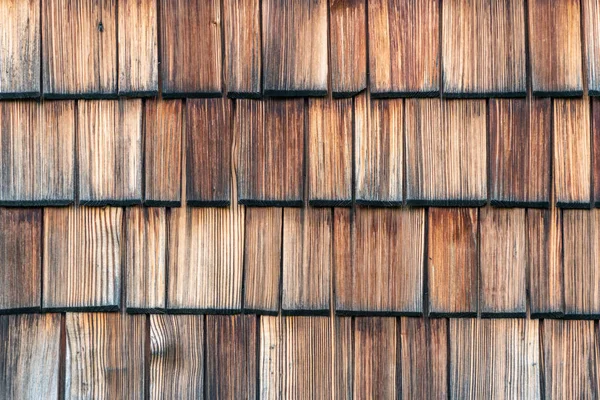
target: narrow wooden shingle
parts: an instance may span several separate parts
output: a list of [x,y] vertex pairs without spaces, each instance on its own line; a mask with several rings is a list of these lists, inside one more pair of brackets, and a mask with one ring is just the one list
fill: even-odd
[[129,205],[142,202],[142,103],[141,99],[133,100],[121,100],[102,100],[82,101],[78,102],[77,130],[78,140],[79,198],[80,204],[99,205]]
[[353,400],[354,349],[353,332],[353,317],[334,317],[334,347],[334,374],[335,396],[335,400]]
[[250,312],[273,314],[277,314],[279,310],[281,273],[282,235],[283,212],[281,208],[265,207],[246,207],[244,258],[244,280],[243,284],[244,296],[243,302],[245,311]]
[[477,314],[478,263],[479,259],[478,252],[478,210],[473,208],[429,208],[428,213],[428,256],[427,261],[428,273],[429,313],[433,316],[473,316]]
[[551,99],[490,99],[489,103],[490,183],[490,190],[491,204],[497,206],[510,206],[547,207],[549,203],[550,190],[551,121]]
[[442,31],[443,91],[445,96],[460,97],[502,96],[508,97],[525,96],[527,88],[526,78],[525,21],[525,0],[452,0],[443,2]]
[[55,400],[59,399],[60,343],[61,318],[59,314],[34,314],[24,315],[0,316],[0,379],[0,394],[3,399],[42,399]]
[[534,95],[545,96],[580,96],[583,92],[581,28],[580,21],[580,0],[565,0],[557,2],[552,2],[545,0],[532,0],[528,2],[528,29],[530,56],[532,89]]
[[325,0],[298,1],[292,0],[263,0],[262,5],[262,40],[264,95],[300,96],[311,95],[319,96],[327,94],[328,60],[328,21],[327,12],[329,3]]
[[223,0],[225,47],[225,75],[228,97],[244,97],[249,98],[259,97],[261,93],[261,69],[262,65],[261,50],[261,33],[260,0]]
[[304,173],[304,99],[293,99],[291,100],[239,100],[236,104],[234,135],[236,139],[237,159],[238,197],[240,204],[263,206],[302,206]]
[[554,160],[553,174],[556,203],[559,207],[572,208],[587,208],[591,201],[591,137],[590,128],[589,103],[586,97],[578,99],[555,99],[553,108]]
[[7,312],[23,312],[39,310],[41,302],[41,273],[42,249],[41,245],[42,209],[14,209],[0,208],[0,314]]
[[284,208],[283,214],[282,309],[283,313],[298,314],[329,314],[330,298],[330,283],[333,258],[333,214],[331,209],[306,207],[308,208]]
[[334,242],[337,249],[334,255],[335,265],[336,309],[339,314],[374,314],[421,315],[423,305],[423,271],[425,214],[423,209],[410,209],[366,208],[357,207],[353,214],[336,212],[334,223]]
[[370,90],[373,96],[385,97],[404,96],[433,96],[439,93],[440,83],[440,2],[429,0],[369,0],[368,5],[368,41]]
[[55,310],[113,310],[119,308],[121,295],[121,255],[123,210],[119,208],[102,208],[70,207],[68,208],[48,208],[44,210],[43,233],[43,308]]
[[162,96],[169,97],[220,96],[222,88],[222,26],[220,0],[159,0],[160,14],[160,71],[162,83]]
[[166,309],[166,261],[167,245],[166,210],[162,208],[136,207],[130,207],[125,210],[126,234],[126,248],[127,254],[126,267],[126,306],[128,311],[138,312],[162,310]]
[[367,64],[367,33],[366,0],[335,0],[330,2],[329,14],[330,22],[330,52],[332,92],[334,97],[342,97],[351,96],[365,89],[367,84],[366,68]]
[[182,132],[183,126],[182,107],[182,101],[176,100],[149,99],[144,104],[144,155],[145,159],[144,166],[145,206],[179,206],[181,202],[182,148]]
[[91,2],[87,0],[43,0],[42,5],[42,38],[43,55],[42,60],[43,82],[44,96],[56,98],[104,98],[117,96],[117,0],[101,0]]
[[585,44],[584,53],[584,63],[587,76],[588,93],[591,97],[600,95],[600,63],[598,59],[600,56],[600,0],[581,0],[582,6],[583,40]]
[[206,399],[257,399],[257,353],[258,349],[257,338],[257,317],[252,315],[221,316],[207,315],[206,323]]
[[593,203],[595,207],[600,207],[600,98],[592,98],[591,101],[591,130],[592,140],[591,144],[592,170],[591,174],[593,183]]
[[354,163],[356,184],[355,195],[357,204],[382,206],[383,205],[396,206],[402,204],[403,196],[403,187],[402,183],[403,175],[403,99],[381,100],[371,99],[368,93],[364,93],[355,98],[355,159]]
[[503,209],[487,207],[480,210],[480,307],[481,315],[485,317],[501,317],[505,316],[520,317],[525,316],[526,310],[526,265],[527,259],[525,230],[525,209]]
[[204,391],[204,340],[205,336],[204,329],[204,317],[192,315],[150,315],[150,323],[149,398],[155,400],[168,398],[191,399],[202,399]]
[[487,168],[486,101],[480,100],[406,99],[405,105],[406,163],[406,199],[408,204],[458,206],[481,206],[487,201]]
[[217,99],[191,99],[186,101],[186,184],[187,204],[194,206],[226,206],[230,204],[232,138],[231,115],[231,100],[224,98]]
[[3,22],[0,27],[0,99],[11,98],[38,97],[41,93],[40,77],[41,59],[41,31],[40,0],[7,0],[0,3],[0,13],[3,17]]
[[508,399],[542,399],[541,379],[540,330],[539,321],[526,319],[450,319],[450,332],[449,336],[450,348],[450,398],[459,399],[503,398]]
[[309,203],[314,206],[348,206],[352,200],[352,183],[353,101],[349,99],[341,99],[337,100],[329,98],[319,99],[311,99],[309,101],[308,115],[309,119],[308,138],[308,177]]
[[118,40],[119,94],[127,96],[150,96],[158,94],[158,35],[157,0],[118,0]]

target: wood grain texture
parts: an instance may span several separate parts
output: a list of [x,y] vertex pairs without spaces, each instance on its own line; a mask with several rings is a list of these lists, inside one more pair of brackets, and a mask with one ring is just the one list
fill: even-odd
[[230,204],[232,137],[231,99],[223,98],[218,99],[191,99],[186,101],[186,184],[187,204],[194,206],[226,206]]
[[545,397],[549,399],[582,398],[598,398],[597,378],[598,346],[597,330],[593,321],[580,321],[552,320],[543,320],[543,338],[544,376]]
[[482,316],[513,317],[521,317],[526,315],[526,263],[527,262],[525,213],[525,209],[503,209],[487,207],[480,210],[480,281],[479,289],[480,293],[480,311]]
[[413,1],[395,0],[370,0],[368,5],[369,84],[372,95],[376,97],[417,96],[434,96],[440,92],[440,2],[436,0],[417,0]]
[[270,96],[318,96],[325,95],[328,90],[327,80],[328,76],[328,23],[327,10],[328,2],[324,0],[313,0],[300,2],[293,0],[262,0],[262,41],[264,94]]
[[525,96],[527,89],[526,73],[525,24],[525,2],[521,0],[452,0],[443,2],[442,11],[442,70],[444,95],[449,97],[516,96]]
[[479,258],[478,247],[479,243],[478,230],[478,210],[471,208],[429,208],[428,213],[428,250],[427,266],[428,270],[429,316],[476,316],[478,303],[477,293],[478,287],[478,264]]
[[396,379],[396,356],[397,352],[396,327],[397,323],[395,318],[383,317],[357,317],[354,322],[354,379],[353,392],[354,398],[391,399],[397,398],[398,389]]
[[330,307],[330,284],[333,259],[333,214],[331,210],[326,208],[321,209],[308,207],[306,208],[284,208],[283,213],[282,303],[282,312],[292,314],[321,314],[328,315]]
[[600,95],[600,63],[597,61],[600,56],[600,1],[596,0],[582,0],[582,19],[583,29],[584,53],[584,63],[587,80],[588,92],[589,96],[596,96]]
[[204,317],[192,315],[150,315],[150,357],[149,380],[149,398],[155,400],[169,398],[194,399],[202,399],[204,391],[204,359],[205,353],[204,346],[205,336]]
[[149,99],[144,104],[144,170],[145,206],[180,206],[181,202],[182,151],[183,109],[182,100],[173,100]]
[[490,99],[489,103],[490,183],[490,191],[491,203],[496,206],[545,207],[549,206],[551,167],[550,163],[551,145],[551,99]]
[[240,143],[235,145],[237,157],[238,199],[241,204],[252,206],[297,206],[302,205],[304,189],[303,183],[304,157],[304,99],[294,99],[292,100],[240,100],[236,102],[234,139]]
[[487,174],[486,101],[480,100],[406,99],[405,104],[406,161],[406,199],[408,204],[439,206],[480,206],[486,203],[487,195]]
[[206,399],[257,399],[257,351],[258,347],[257,338],[257,317],[252,315],[221,316],[207,315],[206,323]]
[[126,307],[129,312],[150,312],[166,309],[166,263],[167,243],[166,210],[162,208],[136,207],[125,208],[126,238],[126,250],[127,254],[126,263]]
[[231,97],[251,98],[260,97],[261,91],[261,70],[262,66],[261,49],[261,5],[260,0],[223,0],[225,47],[225,77],[227,85],[227,95]]
[[140,203],[142,198],[142,100],[95,100],[78,102],[77,130],[78,142],[79,200],[80,204],[97,205],[116,205],[120,206]]
[[4,23],[0,25],[0,99],[11,98],[38,97],[41,93],[41,70],[41,9],[39,0],[8,0],[0,3],[0,13],[4,18]]
[[537,320],[521,319],[450,319],[450,398],[463,399],[496,398],[513,398],[542,399],[540,372],[540,324]]
[[157,0],[118,0],[118,39],[119,95],[132,96],[155,96],[158,92],[158,33]]
[[349,317],[334,317],[334,344],[335,348],[334,359],[334,383],[335,387],[334,398],[337,400],[353,400],[353,394],[354,353],[353,326],[353,318]]
[[67,205],[74,201],[75,121],[74,102],[68,101],[40,103],[16,101],[0,103],[0,181],[1,185],[0,196],[0,204],[14,206],[51,205]]
[[564,293],[565,315],[577,318],[598,318],[600,314],[600,269],[600,210],[595,209],[591,210],[563,210],[563,233],[562,237],[564,254]]
[[244,297],[243,302],[245,311],[264,314],[278,314],[280,306],[280,296],[283,212],[281,208],[265,207],[247,207],[245,213],[246,217],[245,225],[244,264],[244,281],[243,285]]
[[545,96],[581,96],[583,92],[581,31],[580,18],[580,0],[566,0],[555,3],[544,0],[528,0],[529,38],[532,90],[534,95]]
[[309,121],[308,136],[308,176],[309,204],[315,206],[346,206],[352,203],[352,163],[353,141],[353,101],[349,99],[343,99],[335,100],[330,98],[320,99],[309,99],[308,114]]
[[144,397],[144,382],[145,376],[144,359],[146,335],[146,317],[142,315],[130,315],[119,313],[66,313],[66,354],[65,399],[138,399]]
[[448,323],[446,319],[430,319],[402,317],[399,323],[400,336],[397,352],[399,356],[401,391],[403,399],[443,399],[448,398],[448,362],[449,358],[448,345]]
[[423,306],[423,279],[424,235],[425,220],[423,209],[412,209],[358,208],[352,214],[336,213],[334,223],[334,242],[336,246],[348,248],[336,250],[334,257],[336,264],[336,309],[339,314],[368,314],[421,315]]
[[48,208],[44,210],[43,233],[43,307],[47,309],[76,311],[83,310],[114,310],[119,308],[121,295],[121,255],[123,210],[119,208],[102,208],[70,207],[68,208]]
[[560,210],[553,207],[549,210],[540,210],[528,209],[526,213],[527,249],[528,253],[527,260],[529,271],[529,288],[530,310],[531,318],[559,317],[563,315],[564,309],[563,249],[562,228],[562,215]]
[[0,316],[0,380],[0,392],[4,399],[59,399],[59,372],[60,322],[61,318],[59,314],[33,314],[28,315]]
[[554,167],[553,172],[556,203],[559,207],[572,208],[588,208],[591,201],[591,141],[589,107],[589,103],[587,97],[579,99],[553,99],[554,112],[553,117],[554,151]]
[[591,129],[592,139],[591,146],[592,168],[592,179],[593,201],[594,207],[600,207],[600,99],[596,98],[591,98]]
[[163,97],[179,97],[220,96],[222,89],[222,28],[220,0],[159,0],[160,14],[159,28],[160,42],[160,71]]
[[367,31],[366,2],[362,0],[334,0],[330,2],[329,11],[330,47],[331,79],[331,90],[334,97],[349,97],[365,89],[367,84]]
[[370,99],[369,94],[365,93],[358,96],[355,101],[355,144],[354,163],[356,184],[355,193],[356,203],[363,205],[390,206],[402,205],[403,197],[403,133],[402,128],[404,123],[403,106],[403,100],[399,99],[384,100]]
[[117,96],[118,79],[117,74],[117,0],[102,0],[91,2],[84,0],[43,0],[42,5],[42,63],[44,96],[48,98],[112,98]]
[[168,279],[167,305],[170,312],[214,312],[225,313],[241,310],[244,231],[244,208],[234,203],[228,208],[191,208],[185,207],[171,209],[168,218]]
[[0,208],[0,269],[0,314],[7,312],[26,312],[39,310],[41,303],[41,292],[42,250],[41,245],[42,209],[14,209]]

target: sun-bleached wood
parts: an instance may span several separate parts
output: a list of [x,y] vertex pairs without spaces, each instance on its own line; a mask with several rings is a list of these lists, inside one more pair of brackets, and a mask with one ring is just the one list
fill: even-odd
[[353,322],[353,317],[334,317],[334,333],[334,371],[335,399],[343,400],[344,399],[349,400],[353,399],[354,359]]
[[297,1],[293,0],[262,0],[262,41],[264,94],[276,96],[318,96],[325,95],[328,90],[327,82],[328,76],[328,48],[327,44],[328,34],[328,0]]
[[149,391],[149,398],[155,400],[169,398],[192,399],[202,399],[204,391],[204,340],[205,336],[204,327],[204,316],[188,315],[160,315],[154,314],[150,316]]
[[528,99],[489,99],[490,187],[491,204],[495,206],[544,207],[549,206],[551,166],[550,162],[552,130],[551,126],[551,99]]
[[367,63],[366,0],[334,0],[330,2],[329,11],[330,47],[331,77],[331,90],[334,97],[349,97],[365,89],[367,84],[366,67]]
[[142,100],[138,99],[122,100],[91,100],[78,102],[77,125],[78,150],[79,204],[100,205],[128,205],[140,203],[142,198]]
[[479,239],[478,234],[478,210],[473,208],[429,208],[428,213],[428,244],[427,249],[428,253],[427,264],[428,271],[429,315],[434,316],[476,316],[478,300],[477,292],[478,284],[478,263],[479,259],[478,250]]
[[528,29],[530,56],[532,90],[534,95],[545,96],[580,96],[583,92],[581,26],[580,17],[580,0],[564,0],[557,2],[552,2],[545,0],[528,0]]
[[592,174],[591,172],[593,186],[592,191],[594,207],[600,207],[600,99],[595,97],[591,99],[591,132],[592,138],[591,146],[592,168]]
[[284,327],[282,321],[282,317],[272,316],[262,316],[260,319],[260,325],[259,338],[260,342],[259,363],[259,394],[258,398],[262,399],[275,400],[280,398],[283,386],[282,380],[284,364],[285,362],[283,358],[285,346],[283,342]]
[[553,99],[553,107],[554,161],[553,172],[556,203],[559,207],[572,208],[588,208],[591,201],[591,142],[589,107],[588,97],[577,99]]
[[581,0],[582,6],[583,41],[585,45],[584,52],[584,63],[587,80],[588,92],[589,96],[596,96],[600,95],[600,62],[597,61],[600,56],[600,0]]
[[118,7],[118,80],[118,87],[119,95],[132,96],[152,96],[158,94],[158,35],[157,0],[118,0]]
[[89,398],[93,399],[144,398],[144,382],[145,376],[144,357],[146,345],[146,316],[120,313],[66,313],[66,324],[65,399]]
[[61,318],[59,314],[32,314],[30,315],[22,315],[0,316],[0,370],[2,374],[0,381],[0,392],[5,399],[59,399],[60,342]]
[[117,0],[100,0],[91,2],[86,0],[43,0],[42,5],[42,67],[44,96],[48,98],[113,98],[117,96],[118,79],[117,74]]
[[334,215],[335,270],[336,304],[336,312],[344,314],[368,314],[421,315],[423,306],[423,272],[425,213],[423,208],[367,208],[357,207],[352,214],[336,211]]
[[244,294],[243,305],[246,312],[277,314],[279,310],[280,296],[283,212],[281,208],[265,207],[248,207],[245,212],[244,277]]
[[145,205],[150,206],[180,206],[181,202],[182,149],[183,113],[183,104],[181,100],[148,99],[144,104],[144,169]]
[[41,302],[41,286],[42,250],[41,245],[42,209],[0,208],[0,314],[7,312],[26,312],[39,310]]
[[541,387],[540,324],[537,320],[521,319],[450,319],[450,332],[449,336],[450,348],[450,398],[460,399],[473,398],[502,398],[541,399],[543,393]]
[[186,101],[186,197],[188,205],[197,206],[226,206],[230,204],[232,138],[231,115],[232,101],[226,98],[217,99],[190,99]]
[[283,248],[282,271],[282,312],[293,314],[329,314],[330,298],[330,283],[333,258],[333,214],[331,209],[306,207],[307,208],[283,208]]
[[43,295],[42,304],[44,309],[73,311],[84,310],[114,310],[119,307],[121,296],[121,256],[123,217],[123,208],[109,208],[68,207],[70,208],[44,208],[43,235]]
[[74,201],[75,120],[74,101],[42,102],[13,101],[0,103],[0,204],[13,206],[50,205],[67,205]]
[[261,93],[261,70],[262,66],[261,49],[261,19],[260,0],[223,0],[225,50],[225,76],[228,96],[233,97],[250,98],[259,97]]
[[309,98],[308,113],[309,122],[308,133],[308,176],[309,204],[315,206],[346,206],[352,203],[352,162],[353,140],[353,99]]
[[11,98],[38,97],[41,92],[40,78],[41,58],[41,9],[39,0],[8,0],[0,2],[0,13],[3,17],[3,22],[0,26],[0,71],[0,99]]
[[487,197],[487,165],[486,104],[485,100],[406,99],[405,104],[406,164],[406,202],[413,205],[478,206],[485,204]]
[[526,76],[525,21],[525,0],[474,0],[444,0],[442,4],[442,60],[443,92],[445,96],[456,97],[505,96],[525,96],[527,88]]
[[165,208],[131,207],[125,210],[126,250],[127,254],[125,278],[126,307],[129,312],[142,312],[162,310],[166,309],[166,263],[167,243],[166,212]]
[[429,0],[368,0],[368,26],[369,84],[372,95],[378,97],[413,96],[433,96],[439,93],[440,83],[440,2]]
[[479,296],[480,311],[482,316],[497,317],[509,316],[514,317],[524,317],[526,312],[526,264],[527,260],[526,239],[525,209],[508,209],[485,207],[480,210],[480,273]]
[[304,124],[305,112],[303,99],[295,99],[279,100],[269,99],[264,101],[250,100],[236,100],[234,135],[236,141],[237,157],[238,199],[241,204],[252,206],[302,206],[304,189]]

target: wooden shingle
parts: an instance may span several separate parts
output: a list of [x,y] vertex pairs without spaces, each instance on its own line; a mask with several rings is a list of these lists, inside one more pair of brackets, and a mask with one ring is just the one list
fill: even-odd
[[600,95],[600,62],[597,61],[600,54],[600,0],[581,0],[582,6],[582,10],[583,40],[585,44],[584,53],[584,63],[587,80],[588,92],[589,96],[596,96]]
[[594,207],[600,207],[600,98],[591,98],[591,146],[592,168],[591,176],[592,180],[593,201]]
[[354,347],[353,317],[334,317],[334,343],[335,347],[334,354],[334,372],[335,398],[340,400],[345,399],[349,400],[353,399]]

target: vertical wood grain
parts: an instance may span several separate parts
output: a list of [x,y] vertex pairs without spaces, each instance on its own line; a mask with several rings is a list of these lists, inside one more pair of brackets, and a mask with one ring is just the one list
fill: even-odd
[[584,63],[587,80],[588,92],[589,96],[596,96],[600,95],[600,62],[597,61],[600,56],[600,1],[596,0],[582,0],[582,8],[583,40],[585,44],[584,53]]
[[353,317],[334,317],[334,344],[335,348],[334,359],[334,374],[335,394],[334,398],[337,400],[349,400],[353,399],[354,362]]
[[600,99],[596,98],[591,98],[591,119],[592,129],[591,133],[592,137],[591,148],[592,166],[592,170],[591,174],[592,178],[593,201],[594,207],[600,207]]

